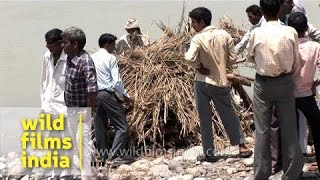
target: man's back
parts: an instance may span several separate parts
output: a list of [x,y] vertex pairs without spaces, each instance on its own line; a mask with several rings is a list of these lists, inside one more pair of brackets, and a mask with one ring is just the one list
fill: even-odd
[[256,69],[258,74],[265,76],[269,76],[274,77],[279,75],[283,73],[287,73],[291,72],[293,64],[297,61],[299,56],[298,51],[297,35],[296,31],[292,28],[287,26],[283,26],[279,21],[269,21],[262,26],[256,29],[252,32],[248,47],[248,59],[256,62],[257,67]]
[[[208,26],[192,38],[191,49],[187,54],[186,52],[186,60],[198,59],[201,64],[205,67],[210,70],[210,74],[208,76],[197,73],[196,80],[203,81],[213,85],[224,86],[228,85],[228,81],[226,75],[226,70],[229,60],[235,60],[235,55],[232,37],[225,31],[216,29],[212,26]],[[197,50],[191,50],[194,48]],[[193,44],[195,47],[192,47]]]

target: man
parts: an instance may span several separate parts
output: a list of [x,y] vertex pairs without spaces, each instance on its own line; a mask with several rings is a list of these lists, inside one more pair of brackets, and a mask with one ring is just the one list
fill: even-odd
[[318,167],[320,167],[320,121],[319,123],[320,112],[315,99],[313,90],[316,86],[316,82],[314,82],[314,76],[316,71],[316,67],[320,68],[320,44],[316,42],[310,41],[306,34],[308,27],[308,22],[306,17],[303,13],[299,12],[295,12],[290,15],[288,19],[288,25],[294,28],[298,32],[299,42],[299,48],[300,58],[302,62],[298,68],[293,76],[296,86],[295,91],[296,103],[297,109],[300,109],[307,119],[310,125],[312,136],[314,142],[316,158]]
[[[275,161],[274,168],[272,173],[274,174],[280,171],[282,167],[281,141],[280,137],[281,129],[279,126],[279,123],[277,118],[276,117],[272,123],[272,156]],[[289,15],[293,12],[300,12],[304,14],[306,13],[306,12],[300,0],[280,0],[281,8],[279,15],[280,18],[284,25],[287,25]],[[300,146],[303,154],[306,154],[307,150],[306,148],[307,144],[307,129],[306,118],[303,113],[299,110],[298,111],[299,116],[298,121],[298,127]],[[308,21],[308,30],[306,34],[312,40],[320,43],[320,31],[316,28],[310,23]]]
[[253,109],[256,134],[254,161],[254,179],[259,180],[267,180],[271,174],[271,161],[270,138],[270,126],[273,109],[273,106],[277,112],[281,130],[281,135],[283,158],[283,179],[299,179],[303,165],[303,159],[298,140],[296,117],[295,113],[295,104],[293,91],[294,85],[291,75],[293,67],[298,65],[299,61],[298,44],[298,37],[296,32],[293,28],[281,25],[278,20],[278,16],[280,9],[280,2],[276,0],[260,0],[260,6],[263,14],[267,22],[262,26],[252,31],[248,45],[248,55],[247,59],[256,63],[256,76],[254,86]]
[[127,22],[125,26],[126,27],[124,27],[128,34],[125,35],[121,37],[116,45],[116,52],[117,54],[121,54],[126,51],[132,49],[130,50],[134,50],[137,47],[144,47],[150,45],[149,40],[146,36],[142,34],[139,24],[139,22],[134,18],[130,18]]
[[238,54],[242,53],[245,49],[248,43],[248,39],[249,41],[251,31],[257,27],[260,27],[261,25],[261,23],[265,22],[265,20],[262,15],[261,12],[261,8],[257,5],[252,5],[248,7],[247,7],[246,11],[248,18],[250,22],[253,26],[248,30],[242,38],[240,42],[235,46],[236,53]]
[[247,148],[244,143],[244,136],[240,126],[240,121],[235,113],[235,112],[231,103],[230,90],[230,85],[227,79],[226,68],[231,66],[231,61],[236,61],[232,37],[225,31],[216,29],[214,26],[210,26],[212,17],[209,9],[203,7],[199,7],[192,10],[189,14],[192,22],[191,24],[197,33],[191,40],[190,47],[185,56],[186,61],[197,70],[196,75],[195,84],[194,86],[198,112],[199,112],[201,137],[202,141],[204,157],[199,157],[199,160],[213,162],[217,160],[218,158],[214,156],[214,151],[212,125],[212,110],[210,106],[210,101],[212,100],[219,114],[230,139],[231,145],[239,145],[239,153],[240,157],[248,157],[252,155],[252,151]]
[[[97,71],[98,86],[99,92],[97,96],[95,124],[95,129],[96,145],[102,159],[112,161],[114,166],[129,162],[124,158],[124,151],[127,143],[128,133],[128,125],[122,104],[123,102],[130,103],[131,101],[122,83],[116,58],[112,53],[114,52],[115,48],[116,37],[110,34],[106,33],[100,36],[99,41],[100,50],[92,55],[93,60]],[[107,155],[108,150],[107,147],[107,139],[106,137],[107,131],[105,123],[109,118],[111,123],[115,130],[115,137],[110,151]]]
[[[64,71],[65,73],[67,55],[63,52],[62,39],[62,31],[56,28],[52,29],[45,34],[46,46],[48,50],[44,55],[44,60],[42,65],[41,82],[40,86],[41,108],[41,112],[45,114],[51,114],[52,119],[58,118],[60,114],[66,115],[66,106],[64,100],[65,80]],[[59,137],[61,132],[56,134],[54,132],[56,131],[49,131],[44,134],[45,137]],[[58,177],[61,172],[54,168],[52,176]]]
[[[63,31],[62,37],[63,35],[64,52],[68,55],[66,67],[65,102],[68,109],[68,128],[74,141],[76,139],[75,134],[77,134],[77,139],[83,142],[77,141],[77,146],[74,144],[78,151],[80,159],[80,166],[82,179],[91,179],[91,148],[90,143],[91,121],[91,114],[86,111],[86,109],[81,109],[79,108],[89,107],[93,112],[95,105],[95,99],[97,91],[97,82],[96,73],[93,61],[88,53],[83,49],[86,43],[86,37],[84,33],[81,29],[75,27],[71,27]],[[78,127],[77,133],[72,130]],[[83,115],[83,120],[79,114],[79,113]],[[80,137],[81,133],[83,137]]]

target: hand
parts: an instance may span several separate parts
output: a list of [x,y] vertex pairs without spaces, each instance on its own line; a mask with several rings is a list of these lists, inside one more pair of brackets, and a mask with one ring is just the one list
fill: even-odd
[[316,89],[319,84],[320,84],[320,80],[318,79],[316,80],[315,80],[312,87],[312,91],[313,95],[316,95]]
[[210,70],[201,66],[200,68],[196,69],[200,74],[205,75],[209,75],[210,74]]
[[129,105],[134,104],[134,99],[132,98],[130,98],[126,96],[124,96],[124,99],[125,103]]

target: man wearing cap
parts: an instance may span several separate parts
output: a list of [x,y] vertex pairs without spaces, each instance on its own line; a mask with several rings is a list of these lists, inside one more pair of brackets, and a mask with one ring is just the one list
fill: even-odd
[[142,34],[142,33],[140,29],[139,22],[134,18],[129,18],[124,28],[129,33],[121,37],[116,45],[116,53],[119,54],[120,54],[130,49],[134,49],[137,47],[143,47],[149,45],[149,38]]

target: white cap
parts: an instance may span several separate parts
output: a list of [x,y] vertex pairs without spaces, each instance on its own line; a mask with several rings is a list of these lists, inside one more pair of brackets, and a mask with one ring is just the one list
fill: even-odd
[[140,28],[139,26],[139,22],[134,18],[129,18],[127,21],[127,22],[124,28],[127,29]]

